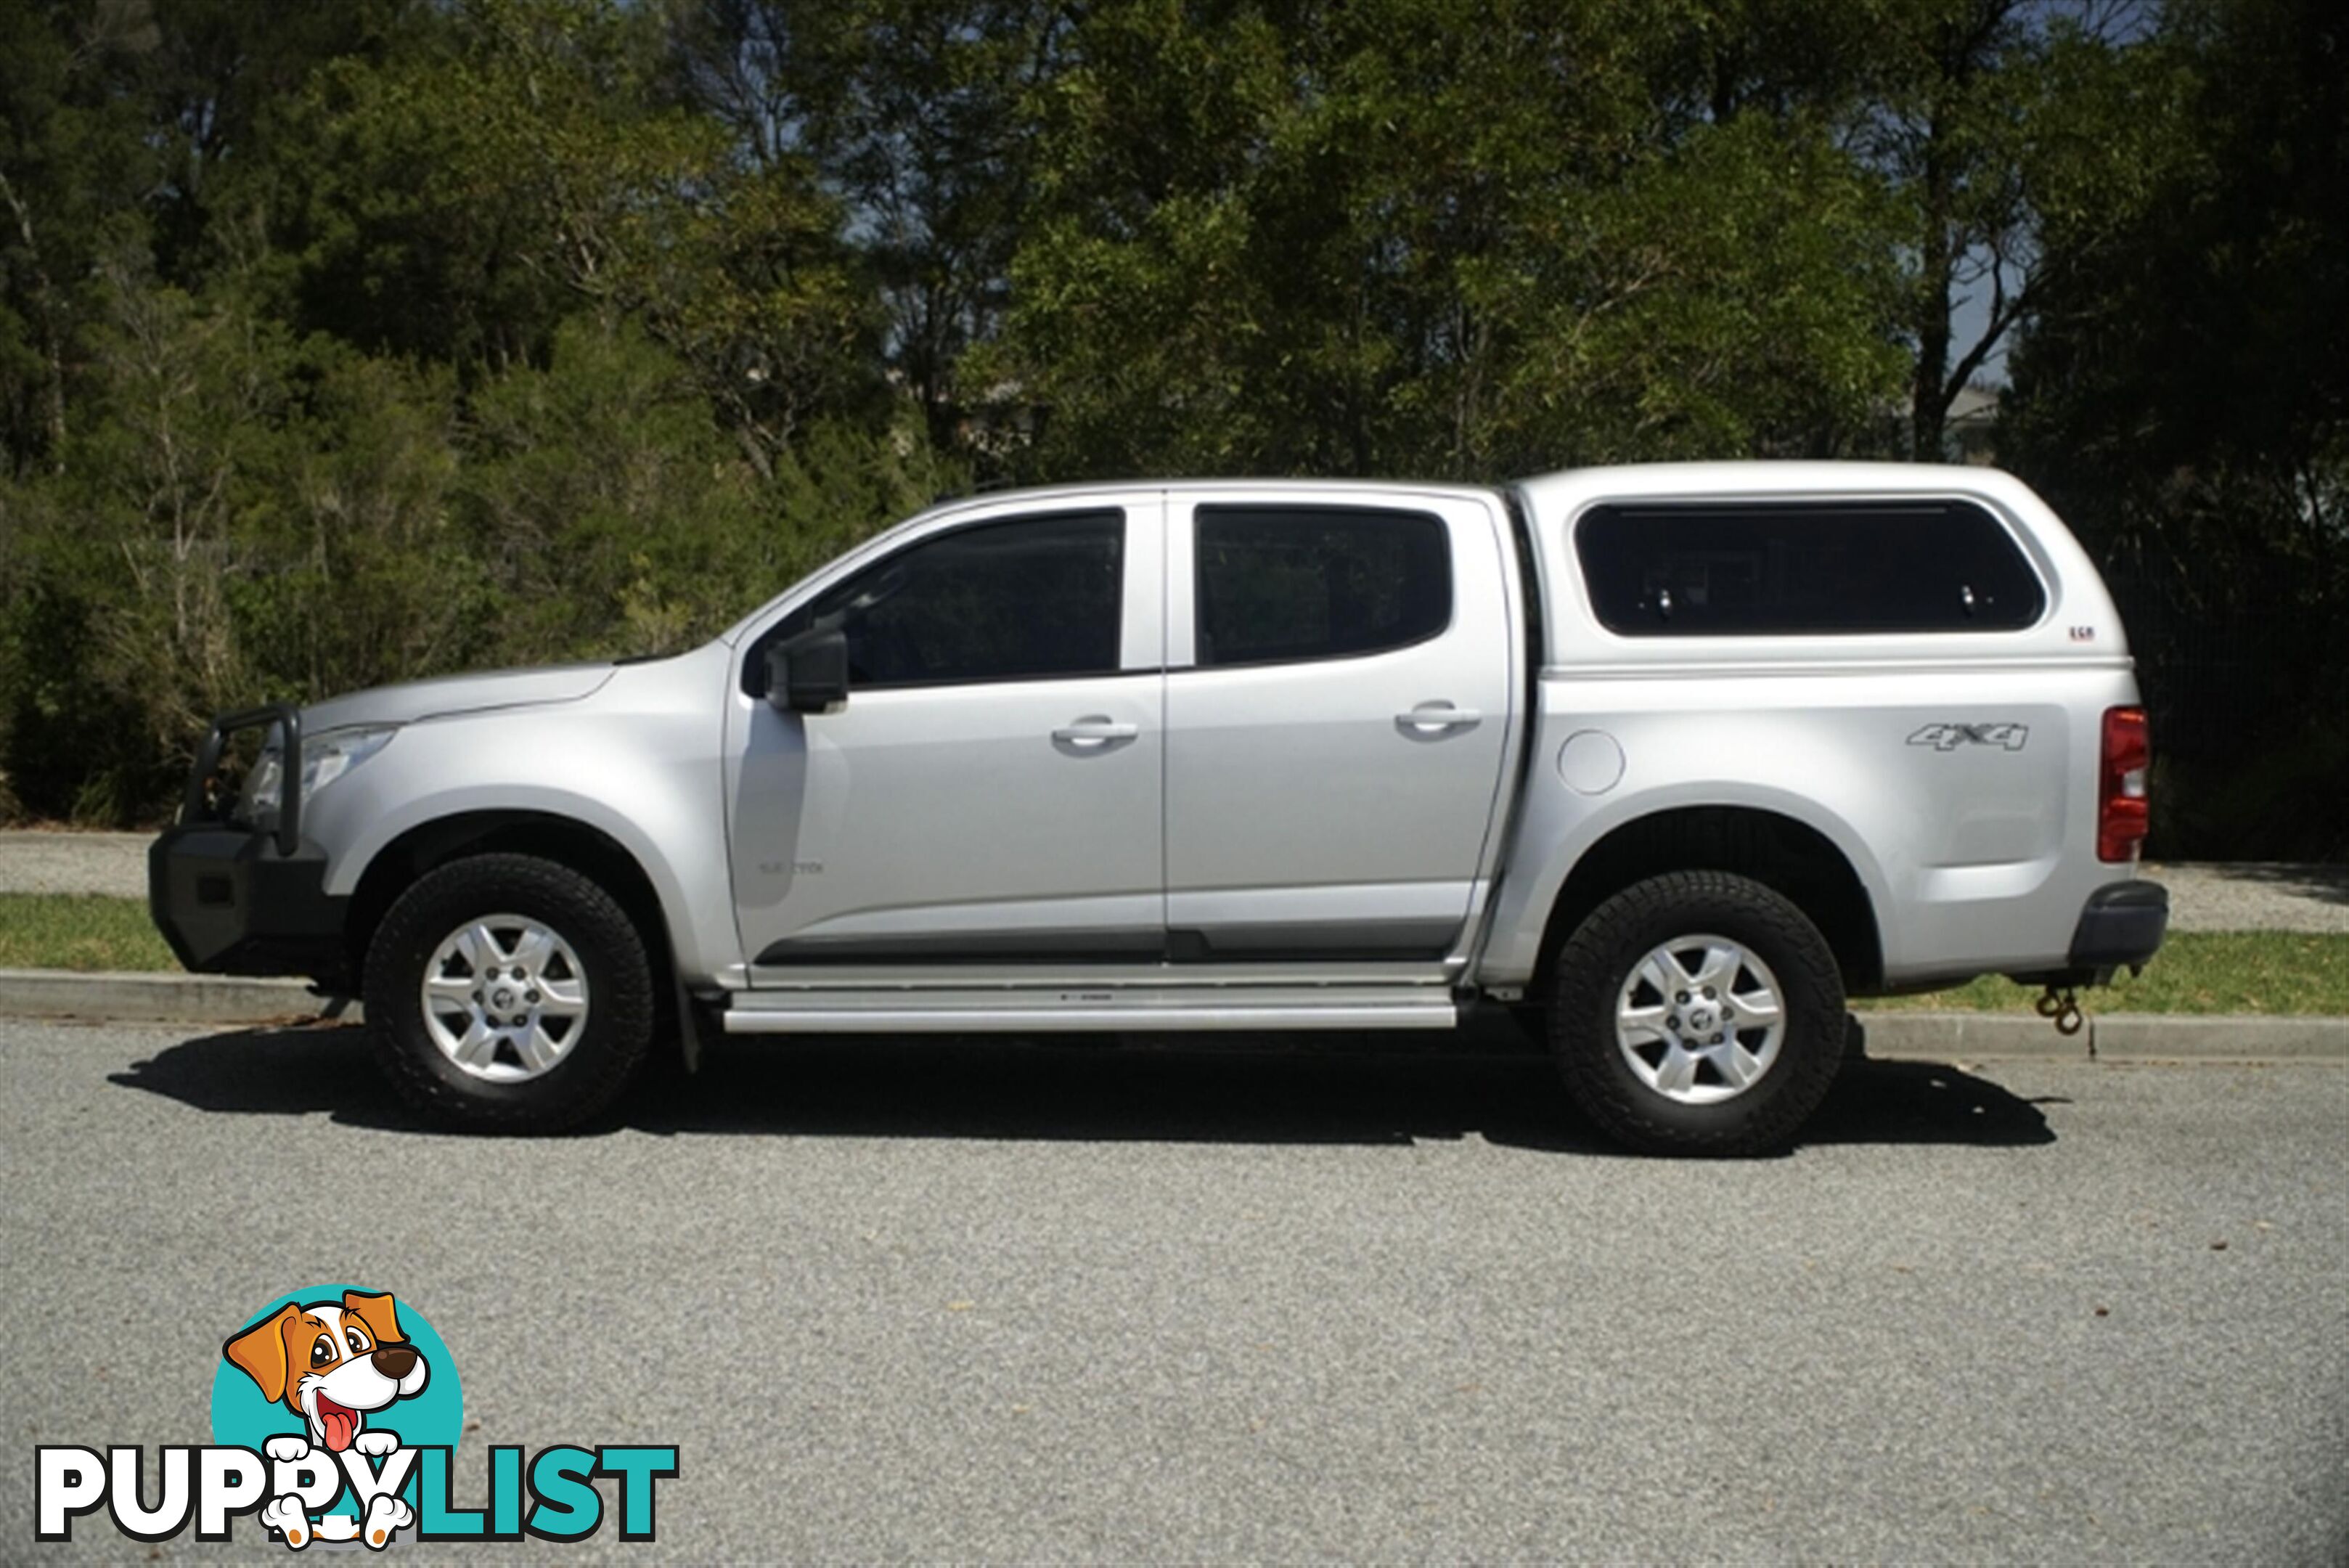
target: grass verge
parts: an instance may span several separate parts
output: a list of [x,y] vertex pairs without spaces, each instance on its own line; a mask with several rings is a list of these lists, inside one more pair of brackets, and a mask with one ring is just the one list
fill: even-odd
[[[2349,1015],[2349,935],[2262,931],[2172,933],[2141,976],[2132,977],[2123,971],[2109,986],[2080,992],[2081,1003],[2091,1012],[2119,1013]],[[1988,976],[1961,987],[1920,995],[1857,1002],[1859,1009],[1969,1011],[2027,1013],[2039,990]]]
[[143,900],[98,895],[0,893],[0,968],[148,971],[177,970],[179,964],[155,929]]
[[[2174,933],[2142,977],[2119,976],[2112,986],[2083,992],[2083,1004],[2098,1012],[2349,1015],[2349,935],[2277,932],[2209,933]],[[0,893],[0,968],[102,971],[169,971],[179,966],[152,926],[143,901],[106,896]],[[1983,978],[1962,987],[1921,995],[1858,1002],[1861,1009],[1955,1010],[2027,1013],[2038,992],[1998,978]]]

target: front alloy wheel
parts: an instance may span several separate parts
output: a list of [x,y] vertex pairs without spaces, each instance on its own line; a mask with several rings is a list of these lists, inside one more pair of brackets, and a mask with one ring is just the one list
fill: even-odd
[[502,912],[463,923],[439,945],[428,965],[420,996],[424,1023],[434,1043],[461,1071],[490,1083],[517,1083],[537,1077],[555,1068],[584,1034],[591,1002],[583,964],[568,942],[556,930],[527,917]]
[[575,870],[533,856],[488,854],[452,861],[426,873],[388,909],[368,949],[365,992],[367,1026],[378,1060],[403,1097],[441,1121],[471,1129],[542,1132],[573,1127],[610,1105],[648,1051],[655,1018],[651,968],[642,939],[628,916],[605,890]]

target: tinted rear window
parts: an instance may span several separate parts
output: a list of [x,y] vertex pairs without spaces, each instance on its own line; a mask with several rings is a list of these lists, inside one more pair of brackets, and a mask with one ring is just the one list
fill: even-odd
[[2035,624],[2045,607],[2044,588],[2012,536],[1986,510],[1969,502],[1601,505],[1585,513],[1576,530],[1576,548],[1599,620],[1610,630],[1628,636],[1816,635],[2011,630]]
[[1339,506],[1210,504],[1197,509],[1197,662],[1204,667],[1351,657],[1399,648],[1433,637],[1449,625],[1452,605],[1448,535],[1441,519],[1424,513]]

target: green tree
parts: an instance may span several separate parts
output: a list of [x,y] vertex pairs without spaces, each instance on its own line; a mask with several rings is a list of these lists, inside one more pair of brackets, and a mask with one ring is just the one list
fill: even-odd
[[[0,808],[129,819],[156,809],[208,711],[483,663],[673,649],[702,637],[836,547],[965,479],[1237,470],[1489,477],[1615,458],[1939,453],[1950,398],[2023,330],[2004,449],[2073,509],[2147,626],[2216,625],[2292,716],[2341,701],[2341,216],[2339,29],[2309,0],[1872,1],[1826,8],[1794,0],[371,0],[286,8],[225,0],[32,0],[0,9]],[[2282,757],[2257,805],[2320,774],[2323,726],[2234,714],[2211,733]],[[2155,693],[2201,688],[2147,649]]]
[[472,400],[464,465],[453,498],[460,528],[474,544],[484,611],[497,620],[494,658],[506,663],[673,650],[723,624],[749,589],[731,580],[760,530],[758,477],[717,424],[688,369],[631,325],[580,316],[560,327],[547,367],[514,366],[483,387]]
[[1139,5],[1088,15],[1067,43],[1070,68],[1032,96],[1045,153],[1032,219],[1015,259],[1009,328],[986,368],[1039,405],[1045,426],[1032,465],[1044,472],[1240,468],[1480,475],[1619,457],[1845,450],[1858,442],[1899,374],[1887,321],[1895,279],[1879,183],[1837,145],[1833,120],[1806,108],[1740,109],[1723,121],[1678,112],[1692,99],[1683,13],[1619,4],[1467,5],[1455,0],[1381,0],[1349,7]]
[[2335,804],[2349,794],[2349,748],[2336,718],[2349,704],[2349,91],[2340,67],[2349,49],[2336,8],[2309,0],[2179,0],[2148,50],[2147,81],[2184,84],[2159,151],[2127,186],[2082,191],[2044,226],[2048,279],[2016,354],[2001,451],[2063,509],[2105,564],[2129,624],[2157,724],[2157,847],[2165,853],[2334,857],[2349,851]]
[[1848,56],[1857,71],[1849,141],[1890,184],[1904,210],[1899,249],[1910,283],[1899,324],[1909,349],[1908,455],[1919,461],[1942,461],[1950,411],[1958,396],[2005,348],[2064,257],[2043,244],[2049,223],[2083,223],[2116,211],[2109,200],[2083,200],[2091,192],[2119,193],[2142,186],[2149,157],[2169,132],[2175,81],[2144,37],[2153,13],[2141,0],[1881,0],[1865,10],[1870,36]]
[[0,489],[0,512],[11,546],[5,767],[24,806],[47,814],[121,818],[149,808],[210,714],[261,699],[317,692],[392,678],[434,658],[462,582],[438,537],[448,466],[446,392],[430,378],[366,361],[326,338],[297,339],[222,288],[193,296],[154,279],[135,246],[109,256],[99,286],[107,317],[89,331],[84,405],[57,472]]
[[0,473],[54,468],[63,461],[81,330],[93,313],[87,282],[108,229],[134,222],[155,171],[139,104],[116,86],[159,38],[152,23],[90,3],[0,6]]
[[380,63],[347,57],[321,70],[284,130],[287,183],[279,245],[297,256],[302,319],[369,348],[450,359],[470,377],[546,356],[556,324],[585,309],[627,314],[688,368],[755,466],[765,469],[802,424],[871,400],[870,314],[840,232],[841,216],[802,159],[744,162],[719,123],[667,100],[659,20],[638,8],[546,0],[468,0],[421,44]]
[[810,159],[847,212],[847,229],[883,317],[882,355],[893,377],[921,408],[936,445],[969,440],[987,410],[986,389],[965,389],[957,370],[965,351],[995,337],[1007,303],[1009,265],[1038,172],[1036,141],[1021,101],[1061,69],[1061,47],[1071,30],[1071,8],[1050,0],[672,0],[669,29],[681,96],[726,126],[744,156],[762,167]]
[[330,6],[261,7],[233,0],[39,0],[0,8],[0,447],[14,470],[61,462],[78,368],[88,361],[81,336],[107,316],[97,283],[104,261],[131,235],[150,251],[158,281],[194,289],[219,262],[221,193],[267,148],[263,125],[280,99],[298,91],[317,65],[329,58],[392,47],[421,8],[410,0],[348,0]]

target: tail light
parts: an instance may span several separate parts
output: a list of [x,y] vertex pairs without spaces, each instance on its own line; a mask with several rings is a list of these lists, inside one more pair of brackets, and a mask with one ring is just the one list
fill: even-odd
[[2103,718],[2100,766],[2097,844],[2100,859],[2110,863],[2133,860],[2147,833],[2149,817],[2147,774],[2150,760],[2148,733],[2145,711],[2139,707],[2117,707],[2106,710]]

